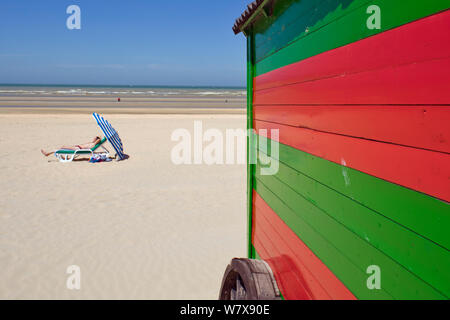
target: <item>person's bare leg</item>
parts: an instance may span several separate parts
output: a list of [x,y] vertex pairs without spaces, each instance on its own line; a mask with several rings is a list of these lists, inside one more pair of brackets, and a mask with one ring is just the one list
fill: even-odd
[[41,153],[45,156],[47,157],[55,152],[56,151],[52,151],[48,152],[42,149],[41,148]]
[[[63,146],[59,149],[72,150],[77,150],[80,148],[76,146]],[[56,151],[57,150],[48,152],[42,149],[41,148],[41,153],[45,156],[47,157],[52,154],[56,152]]]

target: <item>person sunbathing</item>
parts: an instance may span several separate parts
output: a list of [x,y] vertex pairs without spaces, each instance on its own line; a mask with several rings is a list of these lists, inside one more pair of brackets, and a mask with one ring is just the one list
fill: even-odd
[[41,153],[46,157],[56,152],[56,151],[61,149],[72,150],[90,149],[92,148],[96,145],[101,142],[101,138],[97,136],[90,142],[86,143],[77,145],[69,146],[63,146],[60,148],[56,150],[48,152],[42,149],[41,148]]

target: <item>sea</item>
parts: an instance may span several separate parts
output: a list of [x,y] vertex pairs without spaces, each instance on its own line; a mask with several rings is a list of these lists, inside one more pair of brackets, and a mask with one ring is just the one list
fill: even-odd
[[237,87],[193,86],[136,86],[126,85],[122,86],[116,85],[109,86],[105,85],[40,85],[36,84],[30,85],[6,84],[0,84],[0,96],[85,96],[107,96],[118,97],[123,96],[146,97],[174,97],[178,96],[189,97],[230,97],[243,98],[247,95],[245,87]]

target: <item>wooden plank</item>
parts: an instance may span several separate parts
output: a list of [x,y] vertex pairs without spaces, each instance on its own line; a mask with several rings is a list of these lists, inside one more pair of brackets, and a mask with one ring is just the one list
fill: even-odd
[[[358,299],[386,299],[390,297],[397,299],[446,299],[444,295],[405,269],[396,262],[357,236],[342,225],[296,193],[286,185],[272,176],[264,176],[264,181],[257,178],[255,184],[257,192],[272,209],[296,234],[328,267]],[[369,290],[366,281],[368,277],[365,270],[372,265],[378,265],[382,271],[383,284],[379,290]],[[321,241],[314,237],[314,233],[333,245],[345,258],[360,271],[355,270],[328,251]],[[305,230],[305,223],[313,230],[312,235]]]
[[[268,54],[265,54],[266,49],[260,49],[262,53],[256,52],[257,57],[256,74],[260,75],[281,67],[294,63],[323,52],[337,48],[394,28],[450,8],[449,2],[445,0],[436,0],[430,1],[414,0],[410,1],[406,4],[400,1],[384,0],[375,0],[370,2],[370,5],[376,5],[380,7],[382,16],[381,29],[367,29],[366,22],[369,16],[366,12],[367,5],[363,5],[356,8],[343,9],[338,6],[336,10],[329,12],[330,20],[316,28],[312,25],[301,29],[293,28],[294,32],[298,32],[299,36],[287,44],[283,37],[275,36],[271,38],[272,44]],[[261,61],[261,55],[265,56]]]
[[266,143],[264,136],[259,136],[260,143],[268,145],[269,153],[273,157],[281,160],[281,162],[342,194],[415,232],[428,239],[440,245],[448,250],[450,245],[447,229],[442,227],[450,225],[450,204],[418,192],[385,181],[345,166],[315,156],[283,144],[279,144],[279,154],[271,154],[270,149],[271,143]]
[[254,90],[259,90],[333,77],[340,76],[405,64],[445,58],[450,56],[450,43],[448,33],[450,29],[450,10],[443,12],[402,26],[344,46],[331,50],[258,76],[254,80]]
[[370,0],[355,0],[351,1],[333,0],[305,0],[301,1],[291,0],[284,0],[275,2],[272,15],[266,19],[262,19],[255,24],[255,43],[257,51],[257,61],[285,46],[290,42],[303,35],[309,32],[313,32],[334,20],[363,5],[369,3]]
[[329,78],[262,90],[254,91],[254,105],[275,105],[290,104],[313,105],[317,104],[336,105],[379,105],[383,104],[434,105],[440,104],[445,105],[450,104],[450,58],[445,58],[398,66]]
[[255,191],[254,196],[254,234],[255,244],[263,259],[271,265],[273,271],[284,297],[288,299],[312,299],[316,300],[325,299],[355,299],[355,297],[331,271],[326,266],[295,234],[276,214]]
[[397,144],[442,152],[450,153],[450,106],[367,106],[280,106],[255,106],[253,111],[254,119],[258,120],[311,129],[326,132]]
[[450,201],[450,154],[436,152],[391,144],[316,131],[308,129],[277,124],[256,120],[254,126],[261,135],[265,136],[263,129],[268,130],[279,130],[279,141],[283,144],[287,145],[338,164],[342,164],[346,166],[393,183],[421,192],[446,201]]
[[[317,207],[374,247],[378,249],[421,279],[448,296],[450,295],[450,276],[447,272],[450,268],[450,255],[448,250],[428,240],[390,219],[358,203],[349,197],[345,196],[286,165],[281,162],[277,173],[274,177],[290,187],[294,191]],[[257,178],[264,181],[264,177],[257,174]],[[260,167],[256,167],[256,172],[260,173]]]

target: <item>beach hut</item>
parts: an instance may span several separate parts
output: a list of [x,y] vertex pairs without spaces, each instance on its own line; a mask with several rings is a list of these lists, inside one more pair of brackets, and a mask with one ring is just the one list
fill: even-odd
[[[450,2],[446,0],[276,0],[259,0],[251,3],[232,28],[236,34],[243,33],[247,40],[248,127],[255,130],[258,143],[249,142],[249,151],[257,144],[258,162],[248,161],[248,257],[232,260],[225,272],[220,293],[220,299],[446,299],[450,297],[450,204]],[[278,162],[278,168],[271,174],[262,174],[262,156]],[[261,143],[271,142],[264,149]],[[276,152],[269,146],[277,146]]]

